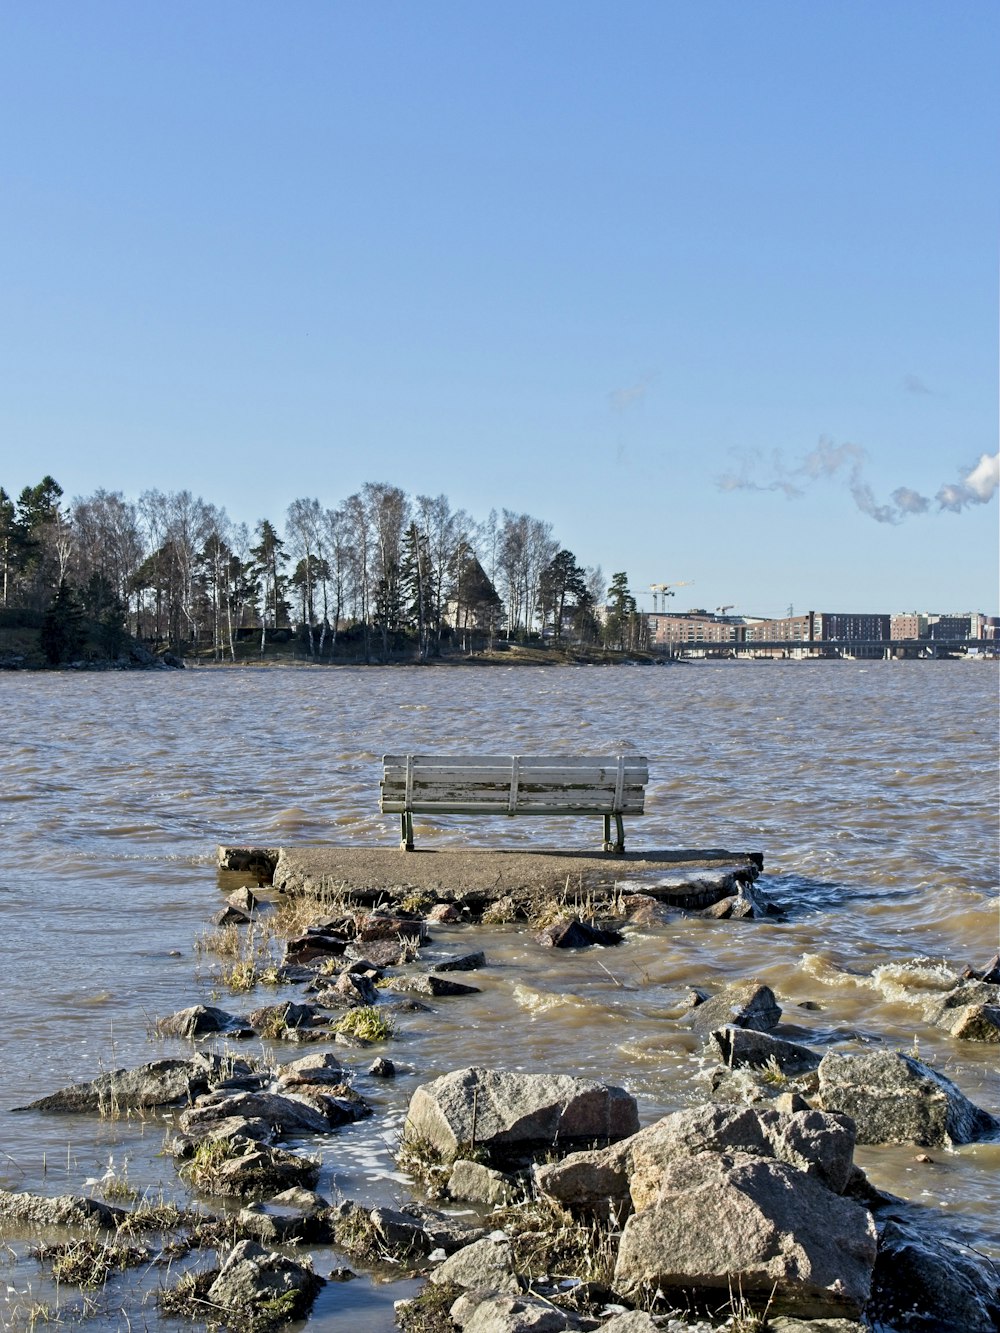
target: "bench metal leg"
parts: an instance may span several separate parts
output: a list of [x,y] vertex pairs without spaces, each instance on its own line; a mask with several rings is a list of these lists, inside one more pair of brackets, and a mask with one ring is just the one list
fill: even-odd
[[402,812],[400,817],[401,819],[401,836],[400,849],[404,851],[414,851],[412,816],[411,812]]
[[603,851],[618,854],[624,854],[624,833],[622,816],[615,812],[614,817],[616,825],[616,842],[611,841],[611,815],[607,814],[603,815],[604,823],[604,840],[602,846]]

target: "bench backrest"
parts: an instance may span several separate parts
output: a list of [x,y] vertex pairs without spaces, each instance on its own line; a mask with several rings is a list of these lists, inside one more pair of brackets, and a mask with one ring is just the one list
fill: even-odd
[[635,814],[643,813],[645,785],[648,781],[648,765],[645,756],[628,754],[609,756],[479,756],[384,755],[379,808],[385,813],[500,814],[516,815]]

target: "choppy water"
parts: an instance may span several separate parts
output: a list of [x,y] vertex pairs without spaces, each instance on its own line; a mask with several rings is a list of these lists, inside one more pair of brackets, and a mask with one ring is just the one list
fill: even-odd
[[[217,843],[396,842],[396,821],[377,814],[378,758],[385,751],[596,752],[634,745],[651,760],[646,817],[625,823],[630,848],[724,846],[765,852],[765,886],[789,909],[786,923],[709,922],[685,917],[636,933],[619,949],[552,956],[517,927],[475,933],[493,965],[475,978],[483,995],[439,1002],[434,1017],[408,1016],[388,1054],[408,1071],[393,1085],[357,1082],[379,1107],[376,1118],[309,1147],[324,1153],[323,1190],[361,1199],[404,1199],[389,1154],[415,1084],[464,1063],[493,1064],[576,1073],[623,1083],[639,1097],[642,1121],[702,1098],[694,1043],[676,1021],[687,988],[754,975],[768,981],[803,1040],[888,1041],[937,1065],[979,1104],[1000,1115],[998,1048],[958,1042],[927,1026],[904,981],[934,988],[967,962],[981,965],[998,946],[997,673],[987,662],[704,663],[670,668],[252,669],[121,675],[7,675],[0,678],[0,998],[0,1188],[79,1192],[113,1160],[135,1184],[177,1193],[175,1168],[163,1157],[161,1124],[7,1114],[6,1110],[74,1080],[185,1048],[150,1037],[151,1020],[199,1000],[245,1011],[251,1002],[220,994],[210,961],[194,948],[231,883],[213,868]],[[939,1152],[925,1165],[908,1148],[858,1151],[876,1184],[964,1217],[981,1248],[1000,1256],[1000,1143]],[[419,829],[420,844],[592,845],[598,829],[569,822],[454,820],[446,829]],[[348,1312],[357,1329],[388,1329],[395,1290],[364,1283],[327,1287],[309,1325],[324,1330]],[[15,1327],[13,1308],[47,1291],[36,1267],[24,1260],[0,1281],[0,1328]],[[435,949],[442,954],[473,946],[467,931],[436,928]],[[111,1307],[101,1326],[127,1326]],[[319,1272],[337,1260],[320,1253]]]

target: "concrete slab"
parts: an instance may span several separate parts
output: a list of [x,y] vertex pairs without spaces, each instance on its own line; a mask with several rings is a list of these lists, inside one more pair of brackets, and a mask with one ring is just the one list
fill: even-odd
[[300,846],[280,848],[219,848],[219,869],[246,871],[266,879],[264,867],[270,863],[273,886],[284,892],[316,894],[343,886],[355,892],[396,894],[401,890],[426,892],[443,901],[474,895],[489,900],[524,891],[541,894],[584,889],[613,889],[617,883],[634,892],[649,892],[659,897],[681,896],[686,884],[697,884],[702,893],[712,881],[732,893],[735,880],[753,880],[762,866],[763,854],[722,849],[635,850],[619,855],[560,850],[420,849],[405,853],[396,848],[378,847]]

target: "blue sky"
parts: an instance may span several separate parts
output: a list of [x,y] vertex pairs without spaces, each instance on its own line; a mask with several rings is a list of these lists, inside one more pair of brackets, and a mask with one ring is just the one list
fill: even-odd
[[608,0],[238,3],[16,2],[0,10],[0,291],[0,483],[11,493],[51,472],[68,495],[189,489],[251,524],[308,495],[332,506],[370,479],[449,498],[479,518],[504,507],[545,518],[581,562],[628,572],[634,590],[687,579],[672,606],[733,604],[745,614],[803,610],[1000,610],[993,454],[997,453],[1000,8],[991,0],[954,3]]

